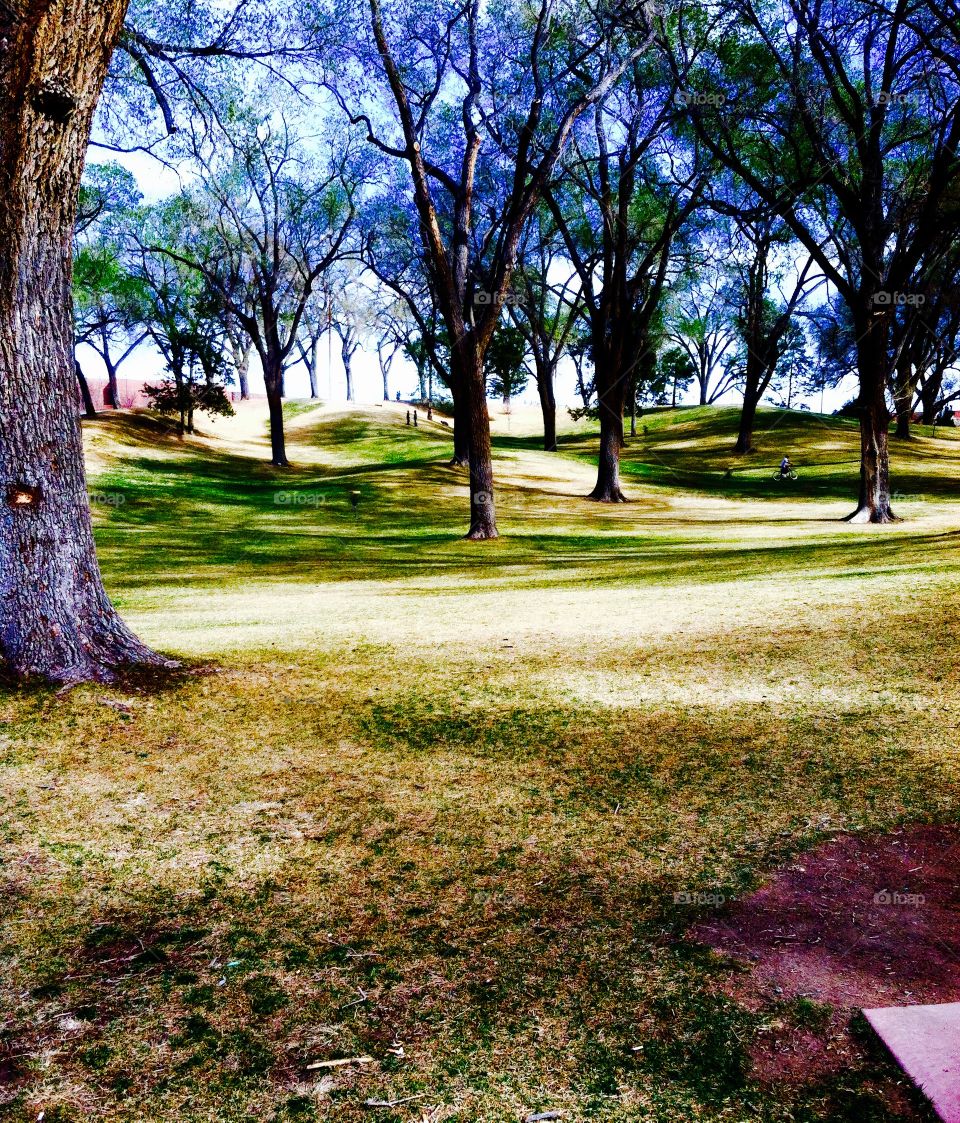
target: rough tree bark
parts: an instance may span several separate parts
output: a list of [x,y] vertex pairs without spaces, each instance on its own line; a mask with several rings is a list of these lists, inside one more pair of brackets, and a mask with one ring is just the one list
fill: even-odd
[[127,0],[18,0],[16,16],[11,5],[0,5],[0,274],[0,656],[12,674],[67,683],[112,679],[120,668],[135,664],[170,664],[140,642],[121,621],[104,590],[94,546],[78,412],[70,294],[72,238],[79,185],[92,117],[127,8]]
[[890,415],[886,401],[887,325],[883,316],[870,316],[869,312],[858,326],[859,336],[857,348],[860,385],[859,407],[861,444],[861,467],[858,506],[845,520],[854,523],[889,523],[897,520],[891,507],[889,476],[889,447],[888,442]]
[[744,455],[753,451],[752,439],[760,396],[750,384],[748,379],[745,389],[738,431],[738,436],[733,451],[737,455]]
[[262,359],[266,393],[268,404],[271,445],[271,463],[276,467],[290,467],[286,456],[283,405],[283,374],[281,361],[268,352]]
[[460,362],[463,378],[461,397],[466,399],[465,412],[468,419],[468,448],[470,478],[471,523],[467,538],[473,540],[493,539],[498,536],[495,512],[489,418],[482,359],[476,351],[471,337],[464,340]]
[[621,488],[619,470],[621,452],[624,446],[624,428],[623,421],[626,391],[624,377],[609,377],[598,368],[596,377],[600,426],[600,449],[597,484],[588,497],[599,502],[621,503],[628,501]]

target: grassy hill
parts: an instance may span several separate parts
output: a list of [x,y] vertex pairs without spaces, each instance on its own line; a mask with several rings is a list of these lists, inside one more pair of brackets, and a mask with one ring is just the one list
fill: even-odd
[[[465,543],[466,474],[448,468],[451,433],[439,423],[409,429],[395,405],[367,409],[291,408],[288,472],[268,467],[263,417],[250,411],[183,442],[144,416],[109,415],[86,427],[98,543],[109,589],[141,636],[186,662],[184,674],[56,694],[42,687],[0,690],[0,785],[7,794],[0,823],[0,1115],[49,1121],[516,1120],[538,1111],[562,1111],[564,1120],[881,1120],[925,1118],[885,1059],[870,1054],[851,1025],[827,1038],[805,1006],[772,997],[759,1007],[730,997],[730,968],[688,940],[689,926],[710,908],[677,904],[676,893],[741,896],[784,861],[837,832],[882,830],[904,821],[956,822],[960,643],[951,624],[960,608],[960,446],[952,432],[924,433],[893,452],[900,524],[873,528],[842,524],[855,492],[858,435],[851,423],[804,413],[763,412],[755,456],[733,459],[734,411],[684,410],[647,415],[623,458],[629,505],[590,504],[596,434],[564,420],[559,454],[540,452],[530,416],[494,417],[500,541]],[[774,1080],[753,1068],[751,1051],[773,1023],[816,1036],[845,1063],[836,1071]],[[789,488],[769,478],[786,450],[801,472]]]

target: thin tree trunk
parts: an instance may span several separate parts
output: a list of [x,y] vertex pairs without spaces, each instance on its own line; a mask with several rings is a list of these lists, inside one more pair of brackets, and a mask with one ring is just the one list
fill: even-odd
[[241,400],[245,401],[250,399],[249,380],[249,371],[251,348],[247,346],[239,363],[237,369]]
[[70,4],[45,0],[20,0],[16,17],[7,4],[0,9],[0,246],[0,489],[0,656],[11,673],[66,683],[114,678],[120,668],[134,664],[171,665],[140,642],[123,624],[105,593],[96,557],[84,471],[80,421],[76,407],[76,373],[70,295],[72,238],[78,189],[92,116],[127,7],[126,0],[74,0]]
[[354,394],[352,372],[352,352],[348,344],[344,341],[341,346],[341,350],[342,360],[345,372],[346,382],[346,397],[348,402],[354,402]]
[[109,400],[107,404],[114,409],[120,409],[118,380],[116,368],[106,355],[106,348],[104,354],[104,362],[106,367],[108,378],[108,388],[107,395]]
[[79,362],[75,359],[75,372],[84,408],[84,412],[86,417],[91,419],[96,417],[97,413],[85,374]]
[[319,357],[319,339],[312,339],[308,350],[298,343],[299,349],[307,370],[310,390],[310,397],[312,401],[318,398],[317,376]]
[[553,371],[549,364],[537,362],[536,379],[543,420],[544,440],[544,451],[557,451],[556,422],[556,406]]

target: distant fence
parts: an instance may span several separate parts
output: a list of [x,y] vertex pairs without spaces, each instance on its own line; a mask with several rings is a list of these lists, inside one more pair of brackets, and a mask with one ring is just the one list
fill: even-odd
[[[118,379],[116,408],[125,409],[134,409],[149,408],[150,400],[144,392],[143,385],[155,385],[151,380],[135,379]],[[106,379],[88,377],[87,382],[94,405],[97,410],[113,408],[110,398],[109,384]],[[228,390],[226,392],[230,402],[239,402],[241,398],[239,390]],[[79,409],[84,408],[78,383],[77,388],[77,400]],[[250,400],[265,400],[265,395],[251,393]]]

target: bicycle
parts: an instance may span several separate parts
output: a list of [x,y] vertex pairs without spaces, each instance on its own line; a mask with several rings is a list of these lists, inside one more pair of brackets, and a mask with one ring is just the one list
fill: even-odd
[[782,482],[789,480],[794,481],[798,479],[798,473],[792,469],[790,469],[785,473],[779,470],[777,470],[773,475],[773,481]]

